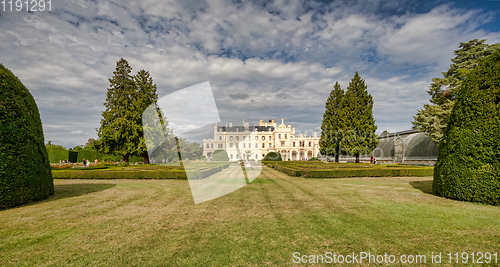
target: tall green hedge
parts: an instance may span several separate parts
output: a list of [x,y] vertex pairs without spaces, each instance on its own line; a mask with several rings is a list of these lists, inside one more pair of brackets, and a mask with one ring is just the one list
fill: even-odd
[[500,205],[500,51],[483,60],[476,68],[472,70],[458,91],[456,101],[443,137],[439,145],[439,151],[438,160],[435,166],[433,189],[439,195],[454,199],[496,205]]
[[47,153],[44,143],[44,137],[39,112],[34,99],[28,90],[12,72],[0,64],[0,209],[8,208],[29,202],[43,199],[54,193],[53,180]]
[[47,151],[50,163],[58,163],[62,161],[68,160],[68,150],[66,149],[56,149],[58,150]]

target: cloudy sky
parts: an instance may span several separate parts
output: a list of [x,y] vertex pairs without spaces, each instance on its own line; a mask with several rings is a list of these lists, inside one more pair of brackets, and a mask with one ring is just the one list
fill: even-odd
[[96,138],[96,130],[99,126],[107,89],[117,61],[121,58],[128,60],[135,74],[140,68],[150,71],[161,97],[190,86],[206,81],[210,82],[222,122],[241,123],[242,118],[254,125],[261,119],[283,119],[299,131],[308,132],[319,129],[326,99],[336,80],[344,90],[357,70],[364,79],[374,99],[374,116],[379,130],[397,131],[410,129],[413,116],[429,99],[427,92],[432,78],[437,77],[450,66],[450,59],[460,43],[474,39],[487,39],[487,44],[500,43],[500,1],[386,0],[294,1],[197,1],[193,0],[163,1],[52,0],[50,12],[0,11],[0,62],[15,73],[33,94],[40,110],[46,140],[69,147],[85,143],[90,138]]

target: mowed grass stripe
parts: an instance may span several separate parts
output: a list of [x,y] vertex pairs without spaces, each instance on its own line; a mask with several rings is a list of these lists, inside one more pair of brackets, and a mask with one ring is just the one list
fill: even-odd
[[56,194],[48,200],[0,212],[0,265],[74,265],[136,265],[189,266],[228,265],[293,265],[292,253],[297,251],[303,254],[323,254],[328,251],[342,253],[362,252],[400,254],[428,254],[435,252],[500,252],[500,207],[454,201],[430,195],[431,177],[319,179],[308,179],[288,176],[270,168],[263,168],[261,175],[250,184],[232,193],[210,201],[194,205],[188,182],[184,180],[55,180]]

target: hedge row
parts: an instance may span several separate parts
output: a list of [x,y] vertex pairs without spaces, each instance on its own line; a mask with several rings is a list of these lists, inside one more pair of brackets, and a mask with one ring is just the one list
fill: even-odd
[[386,177],[421,176],[433,176],[433,168],[392,168],[370,169],[362,168],[364,169],[357,169],[353,168],[351,169],[325,170],[312,170],[304,172],[304,177],[309,178],[333,178],[356,177]]
[[[264,164],[290,176],[297,177],[302,176],[306,178],[332,178],[355,177],[391,177],[414,176],[433,176],[433,167],[424,167],[393,165],[383,166],[385,165],[375,165],[344,164],[332,163],[324,164],[324,163],[314,166],[317,168],[312,168],[311,164],[305,162],[290,164],[289,163],[263,162]],[[301,166],[306,166],[310,168],[301,168]],[[332,168],[325,169],[325,167],[330,167]]]
[[187,179],[186,174],[184,170],[125,170],[127,171],[98,169],[99,170],[56,170],[52,171],[53,177],[55,179]]
[[[89,169],[82,168],[77,170],[73,169],[53,170],[52,172],[54,179],[187,179],[186,172],[181,168],[174,168],[170,167],[147,169],[142,168],[128,167],[129,168]],[[229,163],[223,165],[203,166],[201,168],[193,170],[188,170],[190,178],[200,179],[211,175],[220,171],[224,168],[228,167]]]

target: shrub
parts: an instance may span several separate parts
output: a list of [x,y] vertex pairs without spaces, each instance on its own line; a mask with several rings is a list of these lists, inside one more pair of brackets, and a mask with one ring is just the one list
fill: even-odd
[[437,194],[449,198],[460,200],[485,203],[495,205],[500,205],[500,66],[500,50],[494,54],[486,58],[474,69],[470,73],[458,91],[455,103],[442,139],[439,145],[438,161],[435,166],[433,189]]
[[212,157],[212,161],[229,161],[229,158],[227,152],[224,150],[217,150],[213,153]]
[[0,64],[0,209],[8,208],[29,202],[43,199],[54,193],[53,181],[48,156],[44,142],[42,126],[38,109],[34,99],[28,90],[12,72]]
[[270,152],[264,157],[263,161],[282,161],[281,154],[278,152]]

